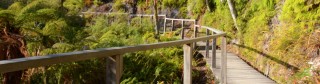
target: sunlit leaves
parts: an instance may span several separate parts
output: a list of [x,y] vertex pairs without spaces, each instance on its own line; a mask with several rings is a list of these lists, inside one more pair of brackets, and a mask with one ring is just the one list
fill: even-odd
[[116,0],[113,6],[113,9],[117,11],[124,11],[125,9],[125,3],[124,5],[122,0]]
[[187,4],[187,0],[163,0],[162,3],[164,7],[173,8],[178,8],[182,6]]
[[20,2],[16,2],[14,3],[8,7],[8,10],[12,10],[16,12],[14,13],[19,13],[20,11],[24,6],[24,4]]
[[68,9],[68,14],[73,15],[75,15],[79,13],[84,5],[84,4],[83,0],[67,0],[63,3],[64,4],[62,5]]
[[13,21],[14,19],[14,12],[10,10],[0,10],[0,22],[5,21]]
[[43,34],[46,35],[51,35],[62,36],[62,34],[61,33],[66,30],[67,27],[68,29],[68,26],[64,20],[62,19],[54,21],[52,21],[48,22],[44,28],[43,30]]
[[57,52],[69,52],[73,50],[74,50],[74,45],[69,44],[65,43],[56,43],[51,47],[60,51]]
[[61,6],[60,3],[60,1],[58,0],[36,0],[34,1],[33,1],[27,5],[21,10],[20,14],[22,14],[34,12],[40,9],[47,8],[57,9],[58,8]]
[[196,16],[197,16],[206,10],[204,10],[205,4],[205,0],[188,0],[188,9],[187,7],[188,11],[190,11]]

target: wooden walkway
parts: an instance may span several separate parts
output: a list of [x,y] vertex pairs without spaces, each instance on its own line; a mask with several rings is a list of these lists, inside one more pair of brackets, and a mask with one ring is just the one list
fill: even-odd
[[[276,84],[276,83],[267,77],[257,71],[250,66],[236,55],[228,52],[227,55],[227,84]],[[219,79],[221,72],[221,51],[219,50],[216,51],[216,67],[218,68],[211,68],[212,62],[211,56],[212,58],[211,50],[209,50],[209,56],[210,57],[206,58],[207,64],[211,69],[216,78]],[[197,52],[201,53],[204,57],[206,55],[206,51],[202,49],[201,49]],[[198,46],[201,46],[206,44],[203,42],[197,42]]]

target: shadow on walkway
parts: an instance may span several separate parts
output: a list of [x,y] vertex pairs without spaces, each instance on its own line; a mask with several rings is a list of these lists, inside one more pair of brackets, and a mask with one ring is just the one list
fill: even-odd
[[233,43],[232,44],[242,48],[244,48],[259,54],[273,61],[277,62],[277,63],[282,65],[293,70],[295,72],[296,72],[300,69],[299,68],[288,63],[276,58],[272,56],[262,52],[263,51],[259,51],[256,49],[246,46]]

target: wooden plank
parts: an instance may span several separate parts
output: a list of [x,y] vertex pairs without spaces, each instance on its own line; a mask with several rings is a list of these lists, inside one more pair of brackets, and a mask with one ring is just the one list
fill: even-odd
[[[230,84],[275,84],[275,82],[270,79],[257,71],[254,69],[241,59],[239,57],[232,53],[227,53],[227,83]],[[216,54],[217,57],[216,62],[216,68],[210,67],[213,73],[217,78],[219,81],[221,78],[221,62],[222,51],[221,50],[217,50],[215,54]],[[210,58],[207,58],[206,60],[208,65],[211,66],[212,66],[212,50],[210,53]],[[199,53],[202,53],[200,54],[205,55],[206,50],[200,50]],[[204,42],[201,44],[205,46]]]
[[192,52],[193,52],[191,46],[193,45],[191,44],[187,45],[186,43],[184,46],[183,44],[184,56],[184,62],[183,77],[183,83],[186,84],[191,84],[192,82],[192,57],[193,59]]
[[155,49],[168,47],[182,45],[205,40],[214,38],[215,37],[223,36],[226,34],[224,33],[219,33],[221,34],[209,35],[211,36],[206,36],[184,40],[180,40],[174,41],[155,43],[151,44],[146,44],[134,46],[116,47],[109,48],[105,48],[94,50],[89,50],[73,52],[56,54],[43,56],[35,56],[31,57],[14,59],[8,60],[4,60],[0,61],[0,73],[10,72],[30,68],[55,64],[62,63],[79,61],[84,60],[89,60],[87,59],[106,57],[121,54],[133,52],[140,51]]

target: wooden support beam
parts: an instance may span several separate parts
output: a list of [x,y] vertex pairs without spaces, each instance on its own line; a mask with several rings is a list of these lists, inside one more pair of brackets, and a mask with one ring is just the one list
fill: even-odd
[[221,60],[222,60],[221,63],[221,68],[222,66],[221,71],[222,71],[221,74],[221,84],[226,84],[227,82],[227,58],[226,43],[226,38],[224,35],[221,40],[222,41],[221,44],[221,57],[222,55]]
[[106,64],[106,84],[120,84],[120,80],[122,75],[123,65],[123,57],[120,55],[116,55],[114,56],[110,56],[106,58],[107,63]]
[[[210,39],[206,40],[206,48],[205,46],[206,52],[206,56],[208,59],[209,55],[209,40]],[[209,36],[209,29],[206,29],[206,35]]]
[[[216,38],[213,38],[212,41],[212,66],[210,67],[215,68],[216,68]],[[216,33],[212,31],[212,35],[213,35]]]
[[192,59],[193,55],[192,57],[193,54],[192,43],[188,45],[188,44],[183,45],[184,55],[184,62],[183,77],[183,84],[191,84],[192,82]]

